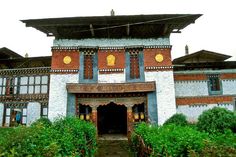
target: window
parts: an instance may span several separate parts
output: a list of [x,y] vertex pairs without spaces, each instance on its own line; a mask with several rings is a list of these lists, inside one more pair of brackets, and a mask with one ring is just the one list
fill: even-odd
[[208,78],[208,83],[209,81],[208,86],[209,90],[209,94],[213,95],[214,94],[221,94],[221,83],[219,77],[219,75],[209,75]]
[[48,76],[31,76],[27,77],[23,76],[25,77],[20,77],[20,94],[38,94],[42,93],[43,94],[47,93],[48,89]]
[[48,106],[41,106],[41,117],[47,118],[48,116]]
[[84,79],[93,79],[93,55],[91,54],[85,54],[84,57]]
[[5,113],[4,122],[4,126],[16,126],[20,124],[22,125],[26,125],[27,121],[27,105],[25,104],[5,104]]
[[131,51],[133,52],[130,52],[130,78],[132,79],[136,79],[140,78],[139,61],[139,52],[135,51]]
[[0,95],[5,95],[6,91],[6,78],[0,78]]

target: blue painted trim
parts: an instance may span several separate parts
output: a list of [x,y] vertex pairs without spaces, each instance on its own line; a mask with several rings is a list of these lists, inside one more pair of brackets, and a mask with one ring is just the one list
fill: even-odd
[[148,102],[147,106],[148,108],[148,115],[150,123],[154,124],[158,124],[158,114],[157,107],[157,103],[156,90],[155,92],[151,92],[147,94]]
[[84,79],[84,54],[82,51],[80,54],[80,68],[79,72],[80,70],[79,77],[79,83],[97,83],[98,81],[98,55],[96,52],[93,56],[93,79]]
[[126,62],[126,82],[145,82],[144,69],[144,56],[143,51],[140,51],[139,54],[139,68],[140,78],[136,79],[134,79],[130,78],[130,55],[128,51],[125,52]]
[[75,116],[76,114],[76,103],[75,105],[76,99],[75,94],[68,93],[67,96],[67,116]]

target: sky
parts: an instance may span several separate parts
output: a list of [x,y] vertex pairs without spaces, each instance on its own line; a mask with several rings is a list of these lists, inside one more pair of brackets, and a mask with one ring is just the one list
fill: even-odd
[[19,20],[45,18],[69,17],[84,16],[109,16],[112,8],[115,11],[115,15],[128,15],[151,14],[204,14],[192,24],[183,29],[181,33],[172,34],[170,37],[170,41],[172,46],[172,58],[176,58],[185,55],[185,45],[188,45],[189,49],[189,54],[203,49],[233,56],[230,60],[236,60],[236,8],[235,10],[236,0],[82,0],[11,0],[1,0],[0,3],[1,8],[0,13],[1,24],[0,25],[0,47],[6,47],[24,56],[27,52],[30,57],[41,56],[51,56],[51,47],[53,43],[53,37],[48,37],[43,33],[31,27],[27,27]]

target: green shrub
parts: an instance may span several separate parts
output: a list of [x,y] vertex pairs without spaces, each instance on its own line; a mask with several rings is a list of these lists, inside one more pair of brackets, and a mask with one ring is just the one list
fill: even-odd
[[157,127],[149,126],[145,124],[140,124],[135,130],[132,136],[131,140],[134,144],[134,146],[138,146],[136,148],[136,152],[139,146],[137,138],[140,137],[144,140],[146,146],[152,148],[152,156],[188,156],[189,152],[192,151],[199,153],[201,152],[205,145],[204,142],[205,141],[209,140],[207,134],[198,131],[190,127],[186,126],[182,126],[171,124],[173,125],[166,125],[162,127]]
[[182,114],[175,114],[167,120],[164,124],[165,125],[170,124],[174,124],[182,126],[186,126],[188,123],[186,119],[186,116]]
[[53,128],[59,132],[59,137],[55,137],[59,140],[59,143],[61,143],[61,150],[60,152],[65,156],[73,155],[71,153],[72,151],[74,156],[75,155],[79,155],[80,156],[83,154],[87,155],[85,156],[90,156],[95,153],[96,149],[96,130],[95,126],[88,122],[84,121],[81,120],[75,117],[66,117],[66,118],[55,121]]
[[31,126],[38,125],[40,123],[44,125],[44,126],[48,126],[48,127],[52,126],[52,122],[47,118],[41,118],[39,119],[33,123],[32,122]]
[[211,141],[206,143],[206,145],[200,154],[197,155],[200,156],[214,156],[219,157],[217,156],[231,157],[235,156],[236,152],[236,134],[232,133],[232,131],[230,130],[226,130],[224,133],[210,134],[210,137]]
[[229,129],[230,129],[235,132],[236,124],[236,115],[235,113],[223,108],[215,107],[215,108],[205,111],[200,115],[198,119],[197,128],[201,131],[205,131],[209,133],[224,133],[224,130]]
[[58,156],[93,156],[95,152],[96,146],[96,130],[94,126],[90,123],[80,120],[75,117],[68,117],[59,119],[53,124],[48,123],[48,120],[43,119],[36,122],[30,127],[26,127],[22,126],[16,128],[10,133],[0,140],[5,142],[1,142],[0,149],[0,156],[45,156],[49,157]]

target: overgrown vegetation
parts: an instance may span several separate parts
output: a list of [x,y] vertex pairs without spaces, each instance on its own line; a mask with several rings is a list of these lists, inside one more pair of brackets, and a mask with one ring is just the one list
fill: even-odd
[[176,114],[172,117],[162,126],[156,126],[148,124],[142,123],[136,126],[134,131],[131,136],[131,142],[133,147],[136,152],[142,156],[148,155],[155,156],[192,156],[196,157],[201,156],[214,156],[218,157],[223,156],[235,156],[236,152],[236,134],[233,132],[235,128],[235,113],[221,108],[214,108],[205,112],[199,117],[199,121],[196,128],[191,125],[186,125],[185,121],[186,119],[181,115]]
[[216,107],[212,109],[205,111],[200,115],[198,119],[197,128],[201,131],[205,131],[209,133],[216,133],[221,132],[219,133],[224,133],[225,130],[229,129],[236,133],[236,113],[223,108]]
[[16,128],[10,133],[6,133],[5,137],[0,139],[0,156],[49,156],[47,157],[56,156],[93,156],[95,152],[96,148],[96,130],[94,126],[90,123],[80,120],[75,117],[67,117],[56,120],[58,121],[52,123],[46,119],[41,119],[34,123],[31,127],[27,127],[21,126]]
[[189,123],[188,122],[185,115],[181,114],[182,113],[179,113],[175,114],[167,120],[164,124],[164,125],[173,124],[180,125],[181,126],[185,126]]

